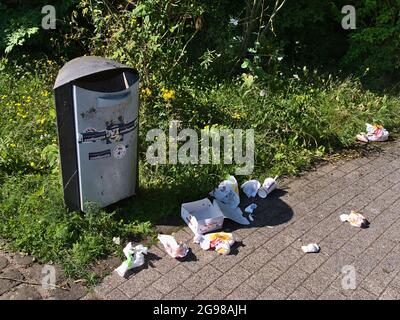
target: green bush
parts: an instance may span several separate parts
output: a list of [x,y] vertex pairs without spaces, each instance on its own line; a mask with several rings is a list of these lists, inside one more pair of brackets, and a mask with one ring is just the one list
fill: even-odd
[[[399,36],[400,30],[400,0],[385,1],[373,0],[366,0],[364,1],[357,1],[356,5],[357,11],[357,29],[349,35],[349,48],[343,61],[345,66],[361,74],[369,71],[369,74],[372,79],[397,75],[400,68],[400,40]],[[384,85],[389,85],[386,80]]]

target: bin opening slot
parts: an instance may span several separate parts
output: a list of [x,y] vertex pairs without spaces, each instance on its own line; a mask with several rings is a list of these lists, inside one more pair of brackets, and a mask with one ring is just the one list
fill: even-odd
[[106,150],[98,152],[89,153],[89,160],[94,160],[106,158],[111,157],[111,150],[109,149],[107,150]]
[[102,132],[88,132],[82,133],[82,142],[93,142],[98,140],[105,139],[106,137],[106,132],[104,131],[100,131]]
[[132,100],[130,99],[129,98],[132,92],[128,91],[117,95],[109,96],[105,96],[97,98],[97,107],[100,108],[105,108],[114,107],[123,104],[130,104],[128,103]]

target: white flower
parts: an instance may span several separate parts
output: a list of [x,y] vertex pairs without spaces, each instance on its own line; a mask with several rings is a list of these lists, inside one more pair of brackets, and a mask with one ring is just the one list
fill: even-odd
[[296,74],[294,74],[293,77],[294,78],[297,80],[300,80],[299,76]]
[[281,56],[279,57],[277,57],[278,62],[279,61],[282,61],[283,59],[283,57]]
[[237,20],[239,19],[231,18],[230,19],[229,23],[232,25],[237,26],[239,21]]
[[116,244],[119,245],[120,245],[120,237],[113,237],[112,241]]
[[266,95],[266,90],[261,90],[259,94],[262,98],[263,97]]

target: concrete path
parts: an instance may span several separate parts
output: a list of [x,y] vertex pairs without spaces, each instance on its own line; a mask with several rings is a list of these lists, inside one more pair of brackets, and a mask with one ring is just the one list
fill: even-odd
[[[114,273],[107,277],[86,299],[320,299],[400,299],[400,141],[381,145],[385,151],[360,158],[324,165],[302,177],[281,182],[281,190],[275,191],[265,200],[257,200],[259,207],[255,215],[255,221],[247,229],[229,222],[224,224],[224,231],[233,231],[241,241],[230,256],[219,256],[214,252],[205,252],[192,242],[193,234],[187,226],[175,234],[177,240],[187,241],[193,252],[182,262],[166,256],[160,244],[151,248],[145,265],[124,279]],[[369,229],[360,229],[339,221],[339,215],[358,209],[371,223]],[[321,252],[317,254],[304,254],[301,250],[302,245],[316,242],[321,246]],[[242,208],[251,202],[247,199],[242,199]],[[355,274],[355,288],[351,289],[354,278]]]

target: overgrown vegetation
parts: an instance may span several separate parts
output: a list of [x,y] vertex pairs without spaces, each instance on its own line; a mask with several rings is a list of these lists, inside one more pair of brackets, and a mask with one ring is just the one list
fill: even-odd
[[[87,274],[88,265],[106,254],[121,251],[112,241],[113,236],[137,240],[154,234],[152,227],[162,217],[178,215],[181,202],[201,199],[228,173],[232,173],[236,165],[149,165],[144,158],[149,143],[144,140],[149,129],[160,128],[166,132],[171,120],[181,120],[181,128],[235,128],[255,130],[255,168],[252,175],[236,177],[241,182],[254,177],[260,179],[270,175],[296,174],[327,154],[351,146],[356,133],[364,129],[365,122],[380,123],[394,133],[400,128],[400,101],[395,82],[399,67],[399,46],[398,37],[400,1],[355,1],[358,17],[356,31],[346,31],[340,28],[341,10],[346,1],[326,1],[286,0],[225,1],[153,0],[125,1],[69,0],[57,5],[57,30],[40,29],[41,8],[47,1],[25,1],[13,0],[0,3],[0,104],[2,112],[0,119],[0,236],[8,238],[15,249],[31,253],[44,261],[60,262],[69,275],[93,277]],[[141,77],[140,170],[140,195],[105,210],[94,208],[87,214],[68,212],[63,203],[52,87],[56,74],[64,62],[84,54],[94,54],[108,57],[138,68]]]

